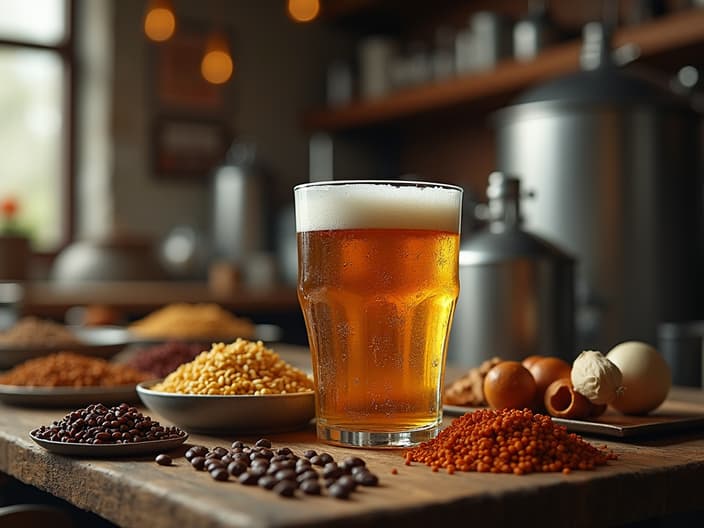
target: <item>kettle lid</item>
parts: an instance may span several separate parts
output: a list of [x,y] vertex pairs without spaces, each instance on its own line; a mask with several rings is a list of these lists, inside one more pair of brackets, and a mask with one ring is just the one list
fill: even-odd
[[518,177],[499,172],[493,172],[489,177],[487,192],[489,200],[486,217],[489,221],[488,225],[478,233],[470,237],[462,243],[460,250],[460,265],[471,265],[486,264],[519,259],[547,259],[558,261],[571,262],[575,260],[553,244],[521,229],[522,220],[520,202],[525,193],[521,192],[520,181]]
[[572,263],[575,259],[555,245],[540,237],[521,230],[511,230],[498,233],[485,229],[466,240],[461,247],[459,261],[461,266],[491,264],[522,259],[533,260],[550,260],[556,262]]

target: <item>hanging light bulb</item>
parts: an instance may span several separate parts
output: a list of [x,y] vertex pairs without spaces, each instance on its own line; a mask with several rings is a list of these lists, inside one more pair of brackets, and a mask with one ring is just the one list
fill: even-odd
[[208,38],[203,58],[201,62],[201,73],[205,80],[213,84],[222,84],[228,81],[231,77],[234,70],[234,67],[226,37],[222,32],[214,31]]
[[158,42],[162,42],[168,40],[174,34],[176,27],[176,18],[171,0],[150,0],[147,7],[144,19],[144,31],[147,37],[153,41]]
[[287,0],[288,15],[296,22],[310,22],[316,18],[320,11],[320,0]]

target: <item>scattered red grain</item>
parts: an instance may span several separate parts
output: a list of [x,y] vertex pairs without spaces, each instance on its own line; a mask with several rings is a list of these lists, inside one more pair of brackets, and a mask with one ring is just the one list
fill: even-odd
[[549,416],[534,413],[528,409],[520,410],[516,409],[486,410],[481,409],[464,415],[455,420],[435,438],[405,452],[405,462],[407,466],[413,461],[426,464],[435,472],[442,467],[451,474],[458,470],[522,475],[535,472],[561,472],[568,474],[575,469],[590,470],[618,457],[605,447],[596,448],[577,435],[567,432],[565,427],[554,424]]

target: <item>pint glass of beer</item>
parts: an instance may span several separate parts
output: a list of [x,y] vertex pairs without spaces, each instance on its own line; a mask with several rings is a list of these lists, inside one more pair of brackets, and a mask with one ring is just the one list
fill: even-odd
[[328,443],[362,447],[404,447],[428,440],[436,435],[442,418],[442,388],[449,331],[459,290],[458,267],[462,189],[454,186],[421,182],[381,181],[333,181],[301,185],[294,188],[298,252],[298,296],[304,316],[312,354],[316,393],[317,436]]

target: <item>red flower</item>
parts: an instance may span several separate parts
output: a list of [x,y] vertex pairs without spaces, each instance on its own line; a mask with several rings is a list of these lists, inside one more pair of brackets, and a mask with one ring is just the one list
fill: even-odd
[[13,197],[8,197],[0,200],[0,213],[5,220],[9,220],[13,219],[19,209],[19,205],[17,200]]

